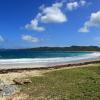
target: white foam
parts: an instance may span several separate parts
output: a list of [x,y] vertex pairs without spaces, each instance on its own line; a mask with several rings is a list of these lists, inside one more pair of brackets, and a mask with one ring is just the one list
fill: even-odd
[[98,52],[93,52],[95,53],[86,54],[81,56],[71,57],[64,57],[50,58],[29,58],[15,59],[8,59],[4,60],[6,59],[1,59],[0,62],[0,64],[27,64],[29,63],[32,64],[30,63],[35,64],[59,64],[64,63],[71,62],[75,61],[73,62],[81,60],[94,59],[100,57],[100,53]]

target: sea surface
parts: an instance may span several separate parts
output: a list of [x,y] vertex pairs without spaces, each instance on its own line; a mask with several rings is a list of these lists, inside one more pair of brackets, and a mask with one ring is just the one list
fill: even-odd
[[25,50],[4,50],[0,51],[0,64],[19,64],[17,63],[21,64],[22,62],[22,64],[29,63],[46,65],[47,64],[52,65],[65,64],[69,62],[75,62],[85,60],[91,59],[95,59],[100,58],[100,53],[98,52],[78,52],[62,51],[41,51]]
[[26,50],[4,50],[0,51],[0,59],[13,59],[28,58],[52,58],[65,57],[69,57],[82,56],[88,54],[93,54],[90,52],[72,52],[68,51],[70,52],[66,51],[40,51]]

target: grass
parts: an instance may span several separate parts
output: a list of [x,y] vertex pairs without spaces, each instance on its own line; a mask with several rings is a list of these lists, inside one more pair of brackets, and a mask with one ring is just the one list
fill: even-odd
[[28,94],[29,96],[28,100],[100,100],[100,64],[96,64],[98,65],[90,65],[87,67],[82,68],[66,69],[57,70],[46,73],[42,76],[38,77],[31,77],[32,83],[33,84],[25,85],[22,88],[22,92]]

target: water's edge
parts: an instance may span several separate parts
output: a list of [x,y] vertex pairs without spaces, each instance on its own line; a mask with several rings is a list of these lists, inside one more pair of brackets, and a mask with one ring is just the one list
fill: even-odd
[[29,58],[25,59],[27,58],[23,59],[9,59],[3,60],[5,59],[0,60],[0,70],[5,69],[18,69],[33,68],[44,68],[56,66],[71,64],[76,64],[88,62],[95,61],[99,61],[100,59],[100,53],[94,52],[96,53],[86,54],[81,56],[71,57],[66,57],[52,58],[39,58],[27,59]]

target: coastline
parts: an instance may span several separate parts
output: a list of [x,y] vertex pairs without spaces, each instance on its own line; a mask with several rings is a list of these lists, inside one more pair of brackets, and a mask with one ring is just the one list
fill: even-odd
[[90,54],[86,54],[82,56],[65,57],[47,58],[32,58],[26,59],[28,58],[16,59],[0,59],[0,73],[12,72],[20,70],[30,70],[39,69],[37,70],[43,69],[56,68],[60,68],[65,66],[67,67],[72,66],[76,65],[75,66],[79,65],[83,65],[95,63],[100,63],[100,52],[94,52]]
[[[76,62],[69,63],[65,64],[53,65],[49,66],[51,65],[47,66],[41,65],[36,65],[38,66],[31,64],[19,64],[15,65],[17,64],[13,65],[15,64],[12,65],[8,65],[8,64],[4,66],[9,68],[7,68],[2,67],[2,70],[0,67],[0,74],[12,72],[28,71],[35,70],[42,70],[55,69],[67,68],[70,67],[70,68],[73,67],[71,68],[76,67],[76,69],[78,65],[79,66],[91,64],[96,64],[100,63],[100,59],[97,59],[93,60],[87,60]],[[1,64],[0,66],[1,68]],[[10,66],[10,68],[8,67]]]

